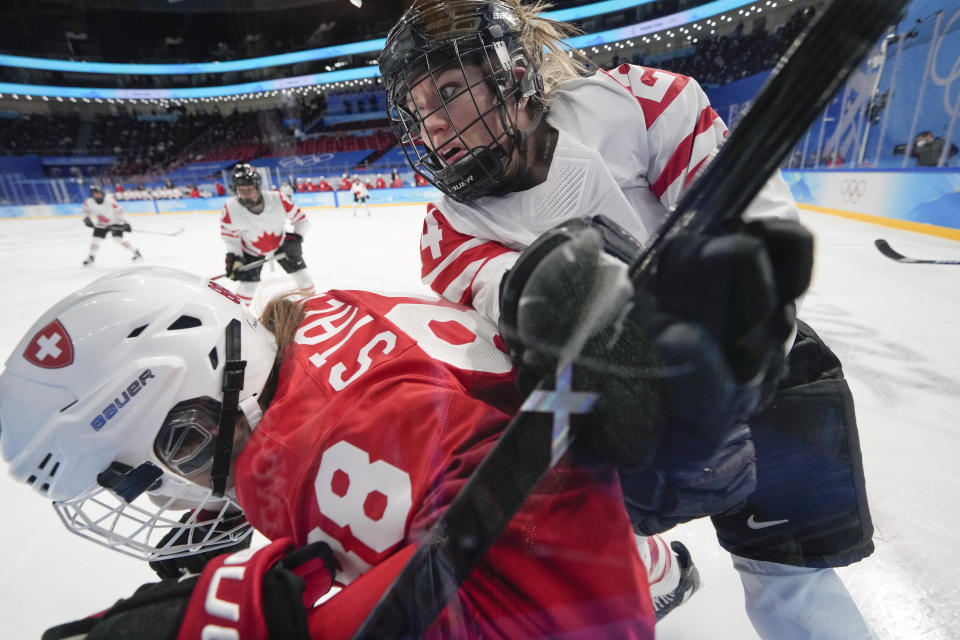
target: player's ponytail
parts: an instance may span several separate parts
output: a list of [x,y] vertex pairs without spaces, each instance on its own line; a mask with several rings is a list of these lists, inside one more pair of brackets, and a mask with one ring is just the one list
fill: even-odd
[[520,0],[502,0],[518,14],[523,25],[520,39],[525,50],[536,56],[535,65],[540,68],[544,84],[543,101],[548,102],[552,93],[565,81],[587,75],[594,66],[588,57],[562,43],[563,39],[582,33],[580,29],[570,24],[545,18],[540,15],[551,8],[551,4],[542,0],[537,0],[527,5]]
[[276,295],[267,303],[259,319],[262,325],[273,334],[277,345],[276,357],[272,370],[264,387],[260,400],[261,406],[266,408],[273,396],[276,389],[278,372],[287,350],[293,341],[297,330],[305,317],[305,311],[303,307],[304,298],[298,292],[285,292]]

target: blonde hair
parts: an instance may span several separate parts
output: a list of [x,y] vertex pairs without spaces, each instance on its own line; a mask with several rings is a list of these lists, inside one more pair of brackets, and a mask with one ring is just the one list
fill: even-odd
[[287,348],[292,342],[297,329],[305,317],[304,303],[305,299],[298,292],[283,292],[273,297],[265,306],[259,319],[262,325],[274,334],[277,345],[277,365],[281,361]]
[[268,406],[274,395],[278,381],[278,373],[288,348],[294,340],[296,332],[306,315],[304,307],[305,298],[297,292],[284,292],[273,297],[265,306],[258,321],[273,334],[277,345],[277,352],[272,369],[259,400],[264,408]]
[[525,50],[534,58],[533,63],[540,68],[544,84],[543,101],[546,103],[561,84],[569,80],[585,76],[596,67],[589,58],[562,42],[563,39],[583,33],[580,29],[570,24],[545,18],[539,15],[553,7],[550,3],[540,0],[527,4],[520,0],[500,0],[516,12],[522,25],[520,41]]

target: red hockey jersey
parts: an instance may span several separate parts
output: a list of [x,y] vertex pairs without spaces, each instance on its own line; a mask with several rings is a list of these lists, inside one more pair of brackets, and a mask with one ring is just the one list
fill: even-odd
[[[276,395],[237,462],[236,485],[238,498],[252,524],[269,538],[288,536],[301,544],[324,539],[335,551],[339,566],[337,581],[346,588],[310,613],[311,634],[325,639],[349,637],[402,567],[424,532],[435,522],[488,451],[521,401],[514,389],[511,366],[492,325],[474,311],[442,301],[382,296],[365,292],[335,291],[308,300],[306,317],[283,361]],[[431,637],[499,638],[564,637],[653,638],[653,614],[644,571],[624,509],[619,484],[613,470],[584,470],[563,459],[530,498],[430,630]]]

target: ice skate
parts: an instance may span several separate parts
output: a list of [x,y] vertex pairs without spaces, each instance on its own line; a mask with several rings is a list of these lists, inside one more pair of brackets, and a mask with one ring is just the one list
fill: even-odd
[[89,255],[83,262],[83,266],[89,266],[93,264],[95,259],[93,255]]
[[673,551],[680,570],[680,577],[678,585],[671,592],[661,595],[653,595],[653,601],[656,621],[659,621],[671,611],[690,598],[700,585],[699,573],[693,562],[689,552],[685,546],[678,541],[673,541],[669,544]]
[[143,256],[142,256],[141,252],[137,249],[134,253],[134,254],[131,260],[135,262],[141,260]]

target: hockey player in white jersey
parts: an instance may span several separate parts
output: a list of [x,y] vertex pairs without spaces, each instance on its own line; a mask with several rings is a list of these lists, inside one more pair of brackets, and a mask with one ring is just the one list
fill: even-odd
[[108,234],[118,243],[133,254],[132,260],[136,261],[142,258],[140,251],[122,237],[124,233],[132,230],[126,219],[125,212],[112,195],[106,194],[101,187],[95,185],[90,187],[90,195],[82,204],[85,225],[93,229],[93,234],[87,258],[82,262],[85,267],[94,263],[102,241]]
[[240,270],[245,264],[282,254],[276,261],[294,279],[297,289],[307,295],[314,294],[314,282],[303,259],[302,244],[309,222],[304,213],[291,199],[277,191],[262,191],[260,175],[250,164],[237,164],[232,173],[232,188],[235,194],[225,202],[221,217],[221,236],[226,246],[226,276],[239,283],[236,294],[249,307],[260,281],[262,265],[244,271]]
[[[611,222],[600,225],[605,237],[630,245],[621,228],[642,243],[657,226],[728,132],[697,82],[687,76],[628,64],[589,74],[589,60],[576,57],[561,41],[574,32],[569,26],[539,17],[543,2],[527,5],[519,0],[415,0],[388,36],[379,60],[391,122],[412,168],[444,194],[428,207],[421,242],[422,280],[447,299],[470,305],[500,325],[522,379],[538,379],[551,370],[550,335],[519,335],[517,304],[525,292],[512,290],[510,274],[551,253],[544,239],[561,222],[603,215]],[[784,306],[772,315],[751,316],[760,300],[745,296],[742,307],[716,310],[718,335],[726,333],[728,366],[763,380],[761,393],[778,401],[749,421],[753,439],[735,431],[699,441],[690,433],[665,433],[660,452],[650,467],[620,470],[628,510],[638,533],[652,534],[699,515],[712,515],[721,544],[732,553],[743,583],[751,622],[764,639],[863,638],[871,635],[857,608],[831,568],[864,559],[873,549],[852,400],[837,359],[809,327],[800,323],[795,343],[794,297],[805,288],[800,273],[809,273],[813,241],[797,222],[797,208],[785,183],[777,174],[756,198],[746,215],[755,222],[728,236],[709,238],[682,235],[667,249],[666,256],[682,266],[685,256],[716,255],[718,268],[646,286],[664,288],[676,307],[709,306],[715,287],[729,288],[740,279],[734,269],[740,259],[753,264],[769,263]],[[754,359],[745,344],[791,343],[790,375],[776,386],[782,372]],[[696,583],[679,576],[656,602],[659,616],[690,595]],[[836,411],[797,411],[797,399],[804,394],[812,404]],[[798,442],[836,442],[838,447],[809,447]]]
[[369,191],[366,185],[360,180],[359,176],[354,176],[351,187],[351,191],[353,195],[353,217],[357,217],[358,206],[362,206],[368,217],[371,215],[367,202],[369,195]]

